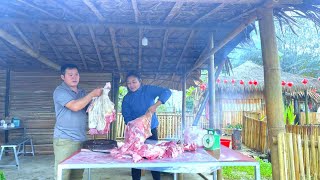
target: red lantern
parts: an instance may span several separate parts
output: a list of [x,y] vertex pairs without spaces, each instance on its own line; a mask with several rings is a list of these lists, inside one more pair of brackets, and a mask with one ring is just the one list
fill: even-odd
[[248,83],[250,85],[254,84],[252,83],[254,82],[250,80]]
[[305,77],[302,81],[302,82],[305,86],[308,82],[308,81]]
[[282,80],[281,85],[284,86],[286,85],[286,82]]
[[288,87],[292,87],[293,86],[293,82],[289,82],[287,83]]
[[235,80],[233,78],[231,81],[232,84],[235,84]]
[[244,81],[242,80],[241,79],[239,83],[242,85],[244,85]]
[[317,91],[318,90],[314,88],[310,90],[312,91],[310,92],[316,93]]
[[224,80],[225,85],[227,82],[228,84],[228,80]]
[[258,84],[259,83],[255,80],[254,79],[253,83],[256,87]]
[[200,90],[203,91],[205,91],[207,87],[208,86],[204,83],[203,82],[200,86]]
[[220,83],[220,79],[218,79],[217,78],[216,83]]

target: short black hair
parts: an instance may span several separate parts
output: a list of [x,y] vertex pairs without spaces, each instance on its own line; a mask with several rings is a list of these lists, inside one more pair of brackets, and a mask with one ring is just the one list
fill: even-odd
[[61,75],[65,75],[66,69],[75,69],[79,70],[77,65],[73,64],[65,64],[63,65],[62,65],[60,70],[61,74]]
[[141,83],[141,77],[139,73],[135,71],[131,71],[127,73],[126,78],[126,82],[128,79],[128,78],[132,76],[132,77],[136,77]]

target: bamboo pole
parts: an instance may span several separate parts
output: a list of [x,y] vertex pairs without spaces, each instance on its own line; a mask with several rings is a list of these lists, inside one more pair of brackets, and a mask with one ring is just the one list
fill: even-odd
[[306,174],[306,178],[307,180],[311,180],[310,171],[310,163],[309,154],[308,137],[305,133],[304,138],[304,152],[305,162]]
[[317,168],[316,156],[315,141],[315,136],[312,135],[310,136],[311,140],[310,138],[311,142],[311,165],[312,163],[311,170],[311,176],[315,178],[313,179],[318,179],[318,174],[316,170]]
[[298,147],[297,145],[298,152],[299,162],[300,178],[301,180],[305,180],[304,162],[303,159],[303,152],[301,139],[301,135],[297,135],[297,143]]
[[285,134],[287,150],[288,154],[288,161],[289,165],[288,168],[290,172],[289,171],[289,175],[290,179],[294,180],[296,179],[294,169],[295,171],[294,157],[293,142],[292,137],[292,133],[287,133]]
[[285,159],[284,152],[284,148],[283,144],[284,142],[284,134],[282,133],[280,134],[278,134],[278,151],[279,155],[278,156],[279,160],[278,158],[279,164],[279,170],[280,180],[284,180],[286,176],[285,170],[285,166],[284,161],[285,163],[284,157]]
[[272,173],[273,179],[279,179],[279,164],[277,160],[278,158],[278,150],[277,145],[272,144],[272,138],[277,136],[280,132],[285,132],[285,126],[283,120],[283,114],[282,91],[280,75],[281,71],[280,66],[278,59],[278,53],[275,35],[275,30],[273,18],[273,11],[273,8],[263,9],[259,12],[260,16],[259,22],[261,43],[262,49],[262,54],[264,67],[265,91],[267,115],[268,119],[267,123],[268,127],[268,143],[271,150]]
[[299,163],[298,150],[297,145],[298,147],[297,140],[297,134],[293,134],[293,146],[294,150],[293,148],[294,154],[294,163],[295,171],[294,169],[295,175],[295,177],[298,179],[296,180],[300,180],[299,169]]

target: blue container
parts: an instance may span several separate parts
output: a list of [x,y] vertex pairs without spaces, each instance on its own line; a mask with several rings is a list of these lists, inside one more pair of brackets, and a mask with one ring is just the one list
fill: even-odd
[[13,119],[12,121],[15,126],[15,127],[19,127],[20,125],[20,120],[18,119]]

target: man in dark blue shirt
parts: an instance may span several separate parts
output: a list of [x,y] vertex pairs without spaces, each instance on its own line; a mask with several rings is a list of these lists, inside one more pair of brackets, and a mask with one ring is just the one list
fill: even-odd
[[[122,103],[122,114],[124,118],[125,124],[145,114],[148,110],[153,114],[151,122],[151,130],[152,136],[147,139],[158,140],[157,129],[159,122],[157,117],[155,113],[157,108],[162,104],[163,104],[169,99],[171,95],[171,91],[169,89],[156,86],[146,85],[142,85],[140,77],[137,73],[131,72],[126,76],[126,81],[127,87],[129,92],[125,96]],[[132,180],[141,180],[141,169],[132,169]],[[160,179],[160,172],[152,171],[153,179],[158,180]],[[155,98],[158,98],[156,104],[155,102]]]

